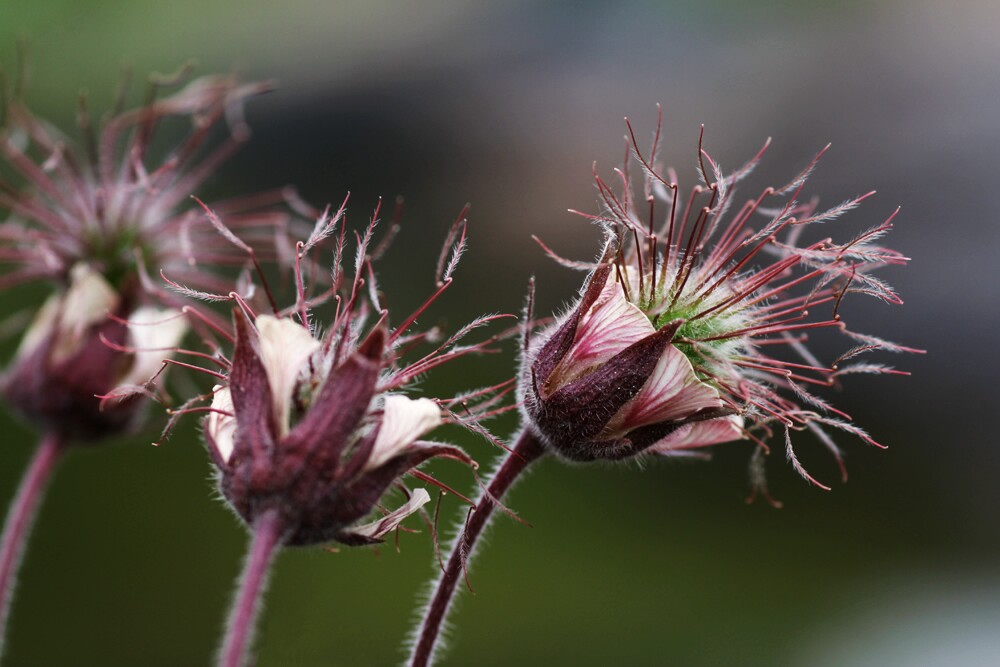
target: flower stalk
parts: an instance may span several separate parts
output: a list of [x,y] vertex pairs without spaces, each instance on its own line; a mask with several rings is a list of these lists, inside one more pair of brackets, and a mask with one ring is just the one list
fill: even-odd
[[239,580],[239,585],[227,623],[226,631],[219,654],[218,667],[239,667],[244,665],[253,639],[256,620],[260,612],[263,595],[272,563],[282,539],[283,525],[279,511],[269,510],[259,515],[254,525],[245,565]]
[[426,608],[414,643],[409,661],[410,667],[425,667],[432,664],[438,639],[457,591],[457,586],[460,576],[466,569],[477,542],[488,525],[499,502],[528,468],[545,454],[546,450],[536,434],[529,428],[524,429],[490,480],[486,491],[482,493],[463,528],[455,538],[448,561],[444,567],[435,586],[433,595]]
[[3,652],[5,632],[11,600],[13,596],[17,573],[23,556],[33,521],[48,482],[64,449],[62,438],[50,432],[43,437],[24,475],[7,517],[0,543],[0,656]]

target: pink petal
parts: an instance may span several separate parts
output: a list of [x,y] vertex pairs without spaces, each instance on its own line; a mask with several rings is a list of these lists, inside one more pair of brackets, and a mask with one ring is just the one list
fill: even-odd
[[680,450],[690,449],[737,440],[743,438],[743,419],[737,416],[731,416],[722,418],[685,424],[647,450],[654,453],[667,454]]
[[717,389],[698,379],[690,362],[685,355],[672,345],[667,345],[651,375],[637,395],[618,412],[605,429],[604,437],[622,437],[629,431],[645,425],[686,419],[701,409],[723,407]]
[[564,384],[582,375],[594,367],[607,361],[630,345],[655,332],[653,325],[642,311],[626,299],[622,288],[612,272],[594,306],[582,318],[577,331],[574,343],[561,362],[556,372],[559,377],[559,384]]

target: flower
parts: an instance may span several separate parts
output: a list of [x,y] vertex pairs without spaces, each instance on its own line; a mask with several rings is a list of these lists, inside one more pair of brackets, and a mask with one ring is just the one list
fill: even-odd
[[587,288],[576,307],[532,354],[529,377],[525,378],[525,408],[548,445],[572,460],[623,459],[650,448],[661,453],[690,446],[692,440],[704,445],[742,437],[742,420],[722,399],[716,386],[699,380],[689,359],[672,342],[680,323],[674,322],[657,330],[643,311],[626,299],[609,263],[602,263],[589,278]]
[[73,269],[69,288],[63,293],[53,294],[41,308],[23,338],[13,363],[0,384],[4,397],[25,416],[68,441],[94,441],[132,427],[139,413],[138,392],[103,407],[98,397],[114,387],[141,385],[161,369],[163,350],[175,347],[188,329],[178,311],[147,306],[130,311],[129,306],[104,278],[83,263]]
[[[246,262],[245,255],[223,241],[196,207],[181,205],[249,135],[239,113],[245,98],[268,89],[268,84],[241,84],[229,75],[197,78],[172,95],[157,99],[159,89],[184,82],[187,69],[172,77],[152,77],[146,105],[116,113],[95,129],[82,97],[79,113],[80,145],[29,111],[18,96],[5,105],[0,133],[0,154],[17,182],[0,181],[0,206],[9,211],[0,228],[0,289],[40,280],[53,284],[54,293],[37,314],[2,382],[2,394],[11,405],[44,430],[58,432],[68,441],[96,441],[135,426],[143,401],[137,400],[186,331],[178,297],[149,278],[147,270],[165,270],[176,279],[205,288],[218,288],[226,283],[206,268]],[[266,207],[281,197],[266,196],[218,204],[253,244],[266,245],[288,217]],[[190,121],[189,134],[163,153],[152,145],[159,125],[172,118]],[[230,137],[218,146],[207,150],[209,135],[221,119],[229,120]]]
[[[334,285],[321,295],[307,300],[301,268],[308,253],[343,222],[343,208],[334,218],[324,214],[309,241],[298,243],[295,282],[299,289],[299,301],[292,308],[259,315],[239,296],[233,314],[233,351],[212,393],[212,401],[204,425],[205,441],[218,474],[221,494],[248,526],[255,526],[260,516],[278,514],[284,545],[307,545],[333,541],[348,545],[374,544],[431,499],[425,489],[408,490],[399,479],[405,474],[447,488],[414,468],[434,457],[448,458],[476,465],[459,447],[423,440],[424,435],[446,421],[447,403],[405,395],[416,378],[446,360],[482,349],[486,343],[455,347],[458,338],[490,317],[477,321],[413,364],[400,364],[401,350],[432,338],[430,332],[407,332],[416,318],[450,283],[454,261],[438,282],[439,289],[420,309],[391,331],[388,327],[389,313],[379,304],[377,290],[362,290],[366,282],[375,285],[368,248],[375,222],[360,240],[353,281],[346,282],[339,264],[343,251],[343,232],[335,252]],[[377,507],[380,498],[394,485],[408,497],[404,505],[366,524],[361,521]],[[334,318],[321,336],[312,316],[313,308],[332,298],[337,302]],[[455,260],[464,245],[464,228],[452,254]],[[379,316],[374,325],[365,323],[373,309]]]
[[432,457],[445,456],[472,463],[458,448],[421,442],[419,438],[442,422],[440,407],[428,398],[412,399],[399,394],[377,395],[376,390],[383,366],[387,335],[383,328],[375,328],[357,348],[334,365],[329,357],[334,349],[315,339],[307,328],[289,319],[260,315],[253,324],[241,310],[234,312],[236,342],[227,384],[215,387],[211,413],[205,423],[205,436],[212,457],[221,474],[220,484],[223,495],[249,525],[257,514],[267,509],[279,509],[285,526],[292,526],[286,544],[311,544],[334,540],[347,544],[374,543],[431,498],[423,489],[414,492],[403,508],[371,524],[353,526],[368,513],[399,475]]
[[[832,452],[844,470],[838,448],[824,428],[840,429],[877,444],[842,412],[806,390],[803,385],[829,386],[846,373],[901,373],[886,366],[868,363],[844,365],[844,361],[871,350],[918,351],[849,330],[837,311],[845,295],[854,291],[901,304],[894,291],[871,273],[884,265],[905,263],[908,259],[875,243],[890,230],[892,218],[842,244],[826,239],[802,243],[803,231],[845,214],[870,195],[855,198],[821,213],[797,198],[816,161],[784,188],[769,188],[735,209],[733,186],[750,173],[765,151],[728,177],[698,144],[701,181],[684,199],[675,172],[664,176],[655,165],[659,128],[650,158],[644,157],[632,134],[632,147],[643,176],[638,189],[626,170],[619,172],[624,188],[616,195],[600,177],[595,178],[605,211],[590,218],[605,231],[605,249],[596,265],[568,264],[591,269],[579,298],[567,314],[526,345],[519,388],[526,418],[548,448],[572,460],[621,459],[645,453],[674,454],[728,441],[750,439],[766,449],[765,439],[776,428],[785,432],[786,453],[796,470],[814,484],[827,489],[804,470],[793,451],[789,430],[810,430]],[[857,344],[832,364],[822,364],[805,346],[807,330],[829,327],[843,332]],[[766,493],[757,465],[754,486]],[[829,308],[827,316],[811,314],[823,305]],[[762,223],[755,226],[753,216],[762,215]]]

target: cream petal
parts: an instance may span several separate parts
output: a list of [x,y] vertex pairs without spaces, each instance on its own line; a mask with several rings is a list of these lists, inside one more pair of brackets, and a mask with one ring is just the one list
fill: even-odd
[[651,375],[637,395],[622,407],[604,430],[605,437],[619,437],[636,428],[655,423],[684,419],[701,409],[722,407],[723,403],[714,387],[698,379],[690,362],[685,355],[672,345],[667,345]]
[[170,309],[161,309],[150,307],[141,307],[131,314],[128,321],[128,330],[131,346],[136,350],[132,366],[127,375],[121,380],[121,384],[143,384],[159,371],[164,359],[172,356],[171,352],[180,342],[187,331],[187,322],[178,310]]
[[262,315],[256,318],[256,327],[260,335],[260,345],[261,359],[267,374],[279,427],[280,435],[285,435],[289,431],[291,403],[297,380],[305,367],[310,357],[320,346],[320,342],[315,339],[308,329],[290,319],[280,319],[267,315]]
[[117,305],[119,298],[117,293],[101,274],[94,271],[85,264],[77,264],[71,271],[71,284],[66,293],[61,318],[62,326],[66,334],[77,336],[92,325],[104,320]]
[[686,424],[680,427],[665,438],[652,446],[649,451],[656,453],[668,454],[674,451],[697,448],[742,439],[744,420],[736,415],[722,418]]
[[373,469],[386,461],[429,431],[442,423],[440,408],[435,402],[427,398],[411,399],[401,395],[387,395],[384,400],[384,413],[382,423],[365,469]]
[[19,357],[29,354],[58,326],[52,358],[57,361],[70,357],[79,347],[80,340],[88,328],[104,320],[118,306],[119,296],[104,278],[85,264],[76,264],[71,271],[71,284],[65,293],[52,295],[45,303],[24,335],[18,351]]
[[396,528],[404,519],[419,510],[422,506],[430,501],[430,494],[423,488],[414,490],[406,504],[376,521],[347,529],[343,533],[370,539],[377,539]]
[[236,420],[234,416],[234,408],[229,388],[217,385],[213,388],[214,396],[211,405],[212,410],[208,415],[205,424],[205,428],[214,443],[218,453],[224,462],[228,462],[234,450],[234,439],[236,427]]
[[16,356],[20,358],[26,357],[37,349],[51,332],[52,328],[56,325],[63,300],[63,295],[55,294],[48,298],[38,311],[22,338]]

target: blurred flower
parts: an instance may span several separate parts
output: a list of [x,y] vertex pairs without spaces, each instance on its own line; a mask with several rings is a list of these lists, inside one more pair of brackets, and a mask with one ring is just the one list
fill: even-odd
[[[684,199],[675,172],[662,175],[655,163],[656,143],[648,160],[632,138],[642,177],[640,187],[622,170],[622,192],[616,195],[599,176],[596,184],[606,210],[599,216],[588,216],[606,232],[604,253],[596,266],[562,261],[591,271],[575,307],[525,348],[521,391],[525,413],[546,446],[574,460],[621,459],[646,452],[671,454],[746,437],[766,448],[764,441],[775,428],[785,431],[786,453],[796,470],[812,483],[822,486],[798,463],[788,431],[809,430],[841,461],[840,453],[824,427],[843,430],[877,444],[842,412],[806,390],[805,385],[830,386],[844,373],[899,373],[879,364],[842,364],[868,350],[915,351],[849,330],[837,312],[845,294],[858,291],[892,303],[901,303],[892,289],[871,274],[878,267],[907,262],[899,253],[875,244],[891,227],[892,218],[843,244],[827,239],[802,244],[803,230],[831,220],[855,208],[868,194],[818,213],[815,202],[799,203],[798,197],[815,161],[784,188],[766,188],[760,196],[738,205],[732,187],[751,172],[764,152],[728,177],[699,146],[702,182]],[[832,364],[821,364],[804,345],[808,329],[837,328],[857,344]],[[830,314],[816,318],[809,311],[827,305]],[[754,214],[763,214],[762,225],[752,228]],[[755,466],[755,485],[764,486]]]
[[[0,206],[9,211],[0,228],[0,262],[8,269],[0,277],[0,289],[40,279],[53,283],[56,291],[37,314],[1,384],[6,401],[44,430],[52,430],[68,441],[98,440],[133,426],[142,402],[135,399],[184,335],[184,321],[174,308],[181,300],[149,278],[147,270],[167,270],[174,278],[205,288],[220,289],[227,283],[213,271],[220,266],[245,263],[247,257],[224,242],[196,207],[180,207],[248,135],[239,110],[244,99],[268,89],[268,84],[240,84],[231,76],[211,76],[193,80],[175,94],[158,100],[159,89],[181,83],[189,75],[186,69],[174,77],[151,77],[148,102],[139,108],[116,112],[95,129],[90,120],[85,99],[81,97],[78,118],[80,145],[29,111],[17,94],[4,106],[0,151],[15,181],[0,180]],[[253,243],[266,247],[287,224],[286,215],[266,208],[283,197],[276,193],[217,204]],[[165,148],[155,143],[157,128],[170,118],[189,121],[188,134]],[[206,149],[211,132],[223,118],[229,121],[230,137],[214,148]],[[120,387],[126,388],[104,401],[99,399]]]
[[70,286],[63,294],[53,294],[42,307],[24,336],[15,358],[0,385],[4,396],[10,404],[45,430],[53,431],[66,441],[93,441],[128,428],[139,414],[140,404],[135,393],[103,407],[97,397],[114,387],[143,385],[161,369],[163,357],[180,342],[188,326],[178,311],[144,306],[130,312],[128,306],[101,276],[80,263],[71,273]]
[[[186,321],[174,307],[182,299],[151,281],[146,270],[167,270],[176,278],[204,288],[220,288],[228,283],[207,269],[246,262],[246,255],[227,244],[198,211],[180,212],[180,205],[226,159],[248,134],[239,110],[244,99],[269,88],[263,84],[240,85],[230,76],[198,78],[168,98],[157,99],[160,87],[178,85],[188,76],[186,70],[174,77],[152,77],[146,105],[123,112],[124,87],[116,110],[96,129],[91,123],[85,99],[81,97],[77,123],[83,139],[79,145],[27,109],[21,98],[22,80],[15,85],[13,98],[0,89],[0,157],[0,209],[7,209],[0,227],[0,290],[39,279],[52,283],[55,292],[36,312],[15,357],[0,379],[0,395],[43,434],[13,502],[0,541],[0,650],[6,624],[10,593],[33,517],[50,474],[68,445],[102,441],[138,426],[144,404],[138,397],[152,392],[151,387],[186,331]],[[251,241],[273,238],[286,219],[263,208],[282,199],[269,194],[218,205]],[[188,134],[176,143],[154,142],[156,128],[167,119],[190,121]],[[224,116],[229,120],[230,137],[213,149],[205,151],[212,130]]]

